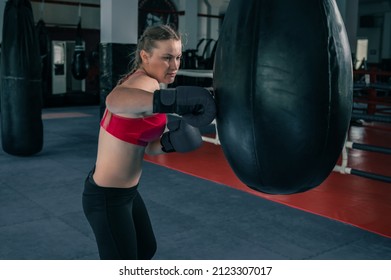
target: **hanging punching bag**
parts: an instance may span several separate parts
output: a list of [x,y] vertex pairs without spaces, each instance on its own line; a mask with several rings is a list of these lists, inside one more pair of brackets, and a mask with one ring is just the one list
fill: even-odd
[[41,72],[41,63],[38,42],[35,30],[32,10],[31,5],[29,0],[8,0],[5,7],[4,13],[3,36],[2,41],[1,86],[1,112],[2,146],[4,151],[13,155],[28,156],[37,153],[42,150],[43,142],[43,128],[41,115],[42,107]]
[[305,191],[320,185],[331,172],[336,163],[342,149],[350,121],[352,104],[352,66],[350,49],[344,25],[334,0],[253,0],[249,1],[231,0],[223,24],[216,52],[214,74],[214,86],[218,111],[217,118],[217,128],[224,153],[231,167],[241,181],[251,188],[261,192],[273,194],[290,194]]
[[87,74],[87,63],[85,53],[85,48],[81,33],[81,20],[80,18],[77,28],[77,37],[75,43],[75,47],[72,60],[71,71],[74,78],[78,80],[82,80],[86,78]]
[[1,66],[1,42],[0,44],[0,115],[1,113],[1,89],[2,91],[1,82],[1,76],[2,78],[1,71],[2,71]]
[[51,95],[50,84],[49,82],[51,77],[51,69],[50,65],[51,61],[51,42],[47,28],[45,23],[41,18],[36,25],[36,28],[39,46],[42,72],[41,76],[42,82],[42,94],[44,103],[47,98]]

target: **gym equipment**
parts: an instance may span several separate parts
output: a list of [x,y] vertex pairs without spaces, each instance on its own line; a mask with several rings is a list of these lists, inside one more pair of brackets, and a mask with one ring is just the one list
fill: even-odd
[[77,27],[77,34],[75,43],[75,47],[73,55],[71,71],[73,76],[76,80],[82,80],[86,78],[88,71],[87,61],[85,53],[85,43],[82,38],[81,17],[81,5],[79,5],[79,21]]
[[352,120],[362,120],[375,121],[380,122],[391,123],[391,116],[383,115],[374,115],[362,114],[353,112],[352,115]]
[[[346,140],[342,152],[341,163],[334,167],[333,171],[338,172],[342,174],[349,174],[380,181],[388,183],[391,183],[391,177],[380,174],[357,169],[348,166],[348,149],[354,149],[361,150],[367,152],[371,152],[380,153],[388,155],[391,155],[391,148],[354,142]],[[358,121],[365,120],[378,122],[391,123],[391,117],[384,115],[372,115],[360,114],[353,112],[352,115],[352,121]]]
[[338,172],[342,174],[349,174],[363,177],[367,178],[381,181],[391,183],[391,177],[371,172],[369,172],[349,167],[348,166],[348,156],[347,149],[356,149],[370,152],[374,152],[386,154],[391,154],[391,149],[386,147],[357,143],[350,141],[346,141],[342,151],[342,156],[341,165],[336,165],[332,171]]
[[343,147],[351,116],[353,87],[351,54],[344,24],[334,0],[295,0],[291,1],[279,0],[253,0],[249,1],[231,0],[224,19],[217,47],[214,68],[214,85],[217,109],[217,128],[223,151],[231,167],[240,180],[254,190],[272,194],[291,194],[305,191],[320,185],[332,171],[337,161]]
[[[180,69],[177,73],[178,78],[179,77],[200,78],[201,78],[207,81],[213,82],[213,70],[199,69]],[[202,135],[202,137],[203,141],[219,145],[220,143],[216,126],[216,119],[215,119],[210,123],[214,126],[215,130],[215,134],[212,136],[206,135]],[[210,91],[211,91],[213,96],[213,87],[205,87]]]
[[202,137],[199,129],[188,124],[184,120],[180,119],[179,120],[175,120],[168,123],[166,128],[170,129],[162,135],[160,142],[162,145],[162,150],[167,153],[172,152],[179,152],[183,153],[192,151],[199,148],[202,144]]
[[1,76],[2,78],[1,71],[2,71],[1,68],[1,42],[0,45],[0,114],[1,112]]
[[189,124],[196,127],[201,127],[210,124],[214,119],[216,115],[216,108],[215,102],[210,92],[206,88],[195,86],[179,86],[175,88],[162,89],[154,91],[153,102],[153,112],[164,113],[175,113],[182,116],[183,119]]
[[52,48],[49,33],[46,27],[46,24],[42,18],[36,23],[36,29],[38,37],[39,46],[42,69],[41,75],[42,81],[42,92],[44,104],[47,98],[51,95],[50,81],[51,77],[51,59],[52,55],[51,48]]
[[40,152],[43,146],[43,128],[41,115],[42,107],[41,61],[38,41],[35,30],[32,10],[30,1],[26,0],[9,0],[6,4],[4,12],[4,19],[2,45],[1,84],[1,116],[2,142],[3,150],[11,155],[28,156]]

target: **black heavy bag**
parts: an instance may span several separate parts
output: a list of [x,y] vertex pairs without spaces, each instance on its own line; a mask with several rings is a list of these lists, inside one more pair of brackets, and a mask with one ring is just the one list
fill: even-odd
[[331,172],[337,161],[343,146],[350,120],[352,103],[352,66],[349,45],[344,25],[334,0],[253,0],[249,1],[231,0],[223,24],[216,53],[214,76],[214,86],[218,111],[217,120],[218,132],[224,153],[231,167],[242,182],[251,188],[261,192],[273,194],[290,194],[305,191],[320,185]]
[[80,19],[78,24],[77,31],[77,37],[75,42],[75,46],[73,56],[71,68],[71,71],[74,78],[78,80],[82,80],[86,78],[87,74],[87,60],[85,54],[85,48],[81,33],[81,19]]
[[3,34],[2,43],[1,100],[1,118],[2,140],[3,151],[13,155],[28,156],[41,151],[43,144],[43,127],[41,115],[42,111],[41,68],[41,63],[37,36],[35,30],[32,10],[31,5],[29,0],[10,0],[6,3],[4,14]]
[[51,82],[50,84],[51,76],[51,41],[48,30],[47,30],[45,22],[41,19],[36,23],[36,28],[38,39],[41,62],[42,73],[41,75],[42,81],[42,93],[44,101],[51,96],[51,92],[51,88],[50,90]]
[[0,43],[0,114],[1,112],[1,89],[2,91],[1,84],[1,76],[2,78],[1,71],[2,71],[1,66],[1,41]]

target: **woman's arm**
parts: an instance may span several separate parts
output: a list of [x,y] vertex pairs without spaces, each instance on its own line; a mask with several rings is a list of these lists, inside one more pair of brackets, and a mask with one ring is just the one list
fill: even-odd
[[106,106],[108,110],[115,114],[129,115],[138,114],[152,114],[153,93],[136,88],[131,88],[121,85],[114,87],[111,93],[107,96],[106,101]]
[[149,143],[146,147],[145,152],[146,154],[152,156],[161,154],[165,153],[162,150],[162,146],[160,142],[160,139],[154,141]]
[[132,116],[141,114],[148,115],[152,114],[153,106],[153,92],[159,89],[159,83],[154,79],[148,76],[144,75],[132,79],[132,77],[121,84],[116,86],[110,93],[106,98],[106,106],[108,110],[115,114],[127,115]]

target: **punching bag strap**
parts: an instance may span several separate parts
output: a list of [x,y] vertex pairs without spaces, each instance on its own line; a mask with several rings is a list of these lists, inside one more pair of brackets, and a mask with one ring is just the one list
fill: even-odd
[[76,34],[75,47],[75,51],[85,51],[85,47],[84,47],[82,35],[81,22],[81,18],[79,18],[79,22],[78,22]]
[[74,78],[78,80],[82,80],[86,78],[87,74],[87,63],[85,53],[85,49],[84,42],[82,38],[81,19],[81,4],[79,4],[79,21],[77,27],[76,35],[75,46],[72,62],[72,74]]
[[79,7],[78,11],[79,21],[77,27],[76,36],[76,40],[75,44],[76,46],[79,45],[83,45],[82,34],[81,23],[82,19],[81,14],[81,5],[79,2]]

